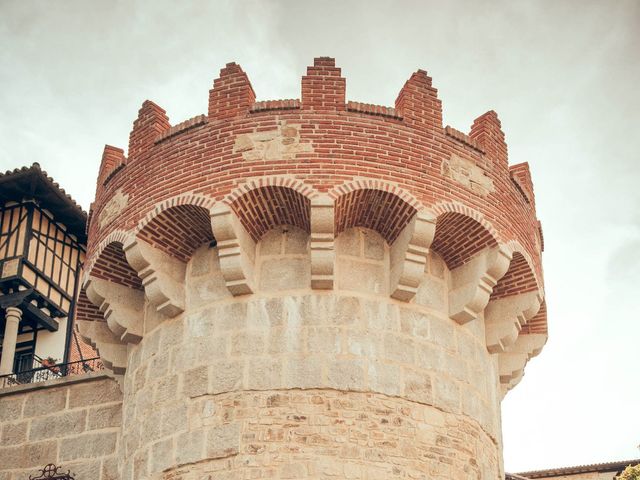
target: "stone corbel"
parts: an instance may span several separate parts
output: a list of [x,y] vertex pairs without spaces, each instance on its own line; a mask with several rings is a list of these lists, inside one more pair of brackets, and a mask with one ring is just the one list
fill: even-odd
[[490,353],[496,353],[503,352],[511,345],[515,343],[521,329],[538,311],[542,302],[542,298],[539,292],[534,291],[491,300],[488,304],[485,311],[485,331],[487,348]]
[[142,280],[142,284],[150,303],[156,307],[157,311],[169,317],[174,317],[185,310],[185,295],[184,286],[186,270],[186,264],[154,247],[141,239],[137,238],[124,245],[124,251],[128,262]]
[[143,338],[144,292],[118,284],[94,277],[89,277],[84,286],[89,300],[103,313],[109,328],[123,343],[137,343]]
[[515,342],[504,352],[498,355],[499,373],[500,382],[503,395],[517,384],[523,377],[526,364],[529,360],[540,353],[547,340],[547,334],[524,334],[518,336]]
[[128,358],[127,353],[127,345],[119,340],[113,333],[105,322],[95,321],[77,320],[78,329],[82,338],[92,346],[98,350],[101,360],[107,369],[111,370],[115,375],[121,375],[125,373]]
[[390,255],[391,259],[391,296],[398,300],[409,302],[414,298],[424,274],[429,249],[435,234],[435,217],[425,212],[418,212],[400,234],[391,247]]
[[334,262],[335,258],[334,241],[334,202],[329,196],[319,196],[311,199],[310,220],[310,229],[311,283],[311,288],[316,289],[333,289],[334,283]]
[[254,282],[255,243],[244,228],[235,214],[225,204],[215,208],[211,215],[212,230],[217,243],[221,271],[228,289],[235,296],[254,293]]
[[451,284],[449,296],[449,316],[460,324],[466,323],[478,317],[487,304],[493,289],[497,282],[506,272],[510,264],[511,256],[504,248],[498,246],[487,248],[477,254],[470,261],[450,271]]

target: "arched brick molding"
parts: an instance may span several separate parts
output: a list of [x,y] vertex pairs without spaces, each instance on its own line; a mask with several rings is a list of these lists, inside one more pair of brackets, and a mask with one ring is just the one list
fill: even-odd
[[178,206],[189,205],[203,208],[210,211],[216,203],[214,199],[208,196],[193,193],[179,195],[166,200],[159,203],[140,220],[135,230],[136,234],[142,230],[164,211]]
[[122,236],[116,232],[116,234],[104,240],[110,242],[100,248],[96,254],[95,261],[91,267],[87,272],[87,276],[90,276],[137,290],[143,290],[142,282],[137,273],[128,263],[124,250],[124,242],[129,240],[130,237],[126,235]]
[[478,214],[469,209],[453,204],[453,208],[447,208],[442,205],[433,208],[437,215],[435,239],[430,247],[441,256],[450,269],[454,269],[466,263],[476,254],[486,248],[496,247],[498,243],[497,235],[494,228]]
[[362,227],[376,231],[391,245],[409,223],[417,211],[415,207],[408,203],[400,197],[388,191],[371,189],[360,189],[343,194],[336,199],[335,230],[337,235],[351,227]]
[[264,185],[249,190],[233,199],[229,205],[244,228],[256,243],[266,232],[279,225],[293,225],[305,231],[310,233],[310,214],[311,202],[309,198],[290,186]]
[[195,250],[205,243],[211,243],[214,239],[210,222],[210,209],[194,204],[179,204],[162,210],[139,229],[136,237],[142,240],[151,246],[182,262],[188,262]]

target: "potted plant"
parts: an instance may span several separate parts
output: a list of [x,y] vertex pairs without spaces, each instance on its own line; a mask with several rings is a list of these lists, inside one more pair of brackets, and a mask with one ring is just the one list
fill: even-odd
[[59,373],[59,368],[57,365],[58,360],[50,356],[49,356],[42,360],[42,365],[51,371],[55,373]]

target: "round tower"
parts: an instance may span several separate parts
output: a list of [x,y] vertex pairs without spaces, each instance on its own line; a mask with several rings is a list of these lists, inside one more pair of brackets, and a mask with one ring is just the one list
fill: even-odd
[[118,377],[124,393],[122,434],[118,445],[121,479],[503,479],[500,414],[500,400],[521,378],[526,362],[540,351],[547,337],[541,262],[542,235],[527,164],[508,166],[506,142],[497,115],[492,110],[478,117],[467,134],[442,124],[441,104],[426,72],[419,70],[403,85],[393,108],[345,101],[345,81],[332,58],[317,58],[302,79],[301,99],[258,101],[245,72],[235,63],[226,64],[209,93],[208,113],[172,126],[164,110],[150,101],[144,102],[130,134],[127,158],[122,149],[105,146],[90,218],[88,256],[77,315],[80,332],[98,348],[104,363]]

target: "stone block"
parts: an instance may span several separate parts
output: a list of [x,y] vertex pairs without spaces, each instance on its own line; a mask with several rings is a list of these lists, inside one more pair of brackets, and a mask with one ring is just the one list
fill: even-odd
[[211,364],[211,393],[214,394],[238,390],[242,387],[244,364],[240,361],[224,361],[216,361]]
[[2,426],[1,443],[3,445],[17,445],[22,443],[27,440],[27,424],[26,420],[21,422],[13,423],[6,423]]
[[117,441],[118,432],[101,432],[97,433],[87,433],[64,440],[64,448],[60,448],[59,457],[60,462],[69,462],[73,460],[87,458],[85,459],[97,458],[109,455],[115,452]]
[[430,276],[425,275],[418,288],[415,299],[415,303],[436,310],[445,312],[447,306],[446,299],[447,291],[444,282],[429,275]]
[[22,412],[25,399],[25,395],[12,395],[0,397],[0,422],[12,421],[20,419],[22,416]]
[[361,256],[361,242],[359,229],[355,228],[351,228],[339,234],[335,241],[335,248],[338,255]]
[[425,404],[433,404],[433,394],[431,377],[426,372],[412,369],[410,368],[403,368],[404,392],[404,396],[410,400]]
[[253,331],[243,331],[233,334],[231,341],[231,355],[243,355],[254,356],[261,355],[265,349],[265,341],[264,336],[261,332]]
[[121,480],[120,474],[118,470],[118,464],[117,457],[111,457],[103,460],[102,465],[102,475],[101,480]]
[[373,361],[368,363],[368,374],[369,384],[372,391],[394,396],[401,394],[401,383],[399,380],[401,377],[401,368],[396,365],[387,363],[380,361]]
[[247,388],[251,390],[258,390],[279,389],[282,385],[282,362],[280,358],[267,357],[251,359],[248,364],[248,375]]
[[118,384],[114,379],[106,379],[104,380],[87,382],[78,384],[71,385],[69,395],[69,408],[74,408],[86,406],[90,406],[112,402],[122,402],[122,393]]
[[210,262],[211,253],[213,249],[210,249],[208,245],[203,245],[196,250],[193,254],[189,262],[188,269],[188,276],[200,276],[205,275],[209,273],[211,269]]
[[284,380],[283,384],[284,388],[316,388],[322,386],[322,363],[319,358],[305,356],[303,357],[292,357],[288,358],[284,374]]
[[209,382],[208,365],[197,367],[186,371],[182,377],[182,382],[183,394],[188,397],[194,397],[206,394],[208,390]]
[[237,455],[240,449],[240,424],[236,423],[226,424],[208,430],[207,434],[206,449],[206,454],[207,458],[224,458]]
[[309,235],[305,231],[295,227],[293,227],[288,229],[287,233],[284,234],[284,253],[288,255],[293,254],[307,254],[309,250]]
[[84,461],[65,464],[61,470],[65,470],[70,470],[75,479],[99,479],[101,472],[101,460],[92,460],[88,461]]
[[338,266],[337,285],[339,289],[364,293],[386,295],[388,292],[388,286],[386,283],[385,269],[383,265],[376,263],[372,263],[351,259],[344,258],[339,261]]
[[447,377],[441,378],[436,377],[434,380],[434,394],[436,405],[449,411],[456,413],[460,411],[460,388],[454,380]]
[[67,399],[67,387],[60,387],[58,388],[52,388],[47,390],[47,394],[43,396],[42,392],[38,391],[31,393],[27,396],[23,413],[25,418],[43,415],[48,415],[62,410],[65,408]]
[[182,318],[179,317],[162,323],[162,333],[160,343],[160,350],[165,351],[183,342],[184,334],[184,322]]
[[415,360],[415,342],[409,337],[407,337],[393,333],[386,333],[384,337],[384,345],[385,359],[406,364],[414,364]]
[[281,255],[283,252],[283,240],[282,227],[277,227],[270,230],[263,235],[260,240],[257,247],[260,256],[264,256]]
[[114,404],[110,405],[100,406],[89,410],[87,420],[87,430],[93,430],[106,428],[119,427],[122,423],[122,404]]
[[74,411],[68,411],[58,414],[40,417],[32,420],[29,432],[29,437],[30,441],[35,441],[50,438],[58,438],[81,433],[85,430],[87,413],[87,410],[76,410]]
[[357,323],[361,323],[363,313],[359,299],[355,297],[339,297],[332,310],[331,314],[330,323],[336,326],[352,325]]
[[387,330],[395,332],[400,331],[399,314],[399,308],[395,305],[390,304],[377,301],[363,301],[362,305],[364,318],[369,329],[373,331],[382,331]]
[[298,325],[291,325],[281,328],[273,328],[268,331],[269,340],[268,341],[268,351],[270,354],[293,353],[300,353],[304,352],[305,343],[306,339],[304,330]]
[[186,432],[178,436],[176,442],[176,463],[180,465],[181,464],[193,463],[203,459],[205,433],[202,429],[193,431]]
[[385,240],[376,232],[368,230],[362,230],[363,252],[365,258],[380,261],[384,260],[385,254]]
[[265,260],[261,263],[260,274],[260,289],[266,292],[295,289],[308,288],[310,284],[311,274],[311,266],[309,258],[293,258],[282,257]]
[[336,355],[341,353],[341,340],[338,328],[328,328],[319,327],[315,328],[310,328],[308,331],[307,343],[309,353],[322,353],[332,355]]
[[57,442],[53,440],[28,443],[20,446],[10,447],[0,447],[0,465],[5,469],[11,470],[22,468],[35,468],[44,466],[49,463],[55,463],[59,460],[56,455],[57,449]]
[[405,309],[400,309],[400,330],[403,334],[419,340],[422,339],[430,339],[430,316],[421,314],[421,313]]
[[340,390],[362,390],[365,388],[364,377],[364,369],[361,361],[355,360],[334,360],[329,363],[327,377],[327,387],[334,388]]
[[455,329],[458,325],[452,321],[447,319],[440,319],[435,317],[431,317],[430,328],[430,337],[431,341],[454,353],[457,352],[457,343]]
[[160,472],[170,467],[175,464],[174,457],[174,441],[172,437],[155,443],[151,446],[151,472],[153,473]]
[[188,409],[186,403],[179,403],[166,407],[162,412],[162,422],[161,435],[166,436],[185,431],[188,427]]
[[156,383],[154,392],[153,397],[154,402],[158,404],[166,402],[175,398],[177,394],[178,390],[178,385],[179,375],[170,375],[172,376],[163,377]]

